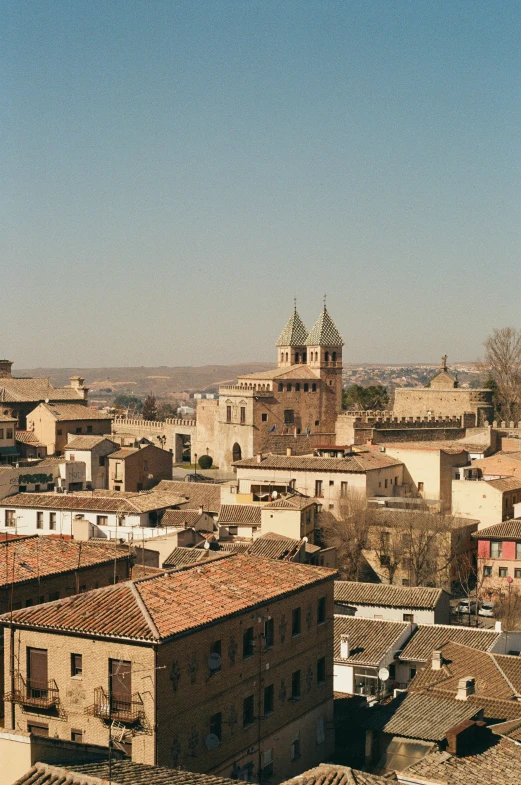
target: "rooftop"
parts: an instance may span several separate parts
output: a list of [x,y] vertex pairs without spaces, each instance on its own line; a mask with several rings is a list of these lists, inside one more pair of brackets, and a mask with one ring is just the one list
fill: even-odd
[[441,625],[437,624],[427,625],[420,624],[400,654],[398,659],[412,661],[421,661],[425,662],[430,659],[434,650],[438,650],[445,644],[451,641],[482,651],[489,651],[498,640],[500,636],[499,632],[477,628],[452,625]]
[[0,380],[0,401],[5,402],[33,402],[36,404],[47,399],[54,401],[62,401],[69,400],[76,401],[83,399],[84,389],[76,389],[72,387],[54,388],[50,383],[48,378],[26,378],[2,377]]
[[500,478],[496,479],[486,480],[487,485],[498,490],[502,492],[521,490],[521,474],[516,477],[508,477]]
[[100,564],[114,562],[114,558],[122,559],[128,557],[129,553],[128,547],[92,540],[85,542],[57,539],[37,535],[28,537],[0,542],[0,588],[15,583],[21,583]]
[[295,307],[293,312],[281,333],[276,343],[276,347],[287,346],[302,346],[305,344],[308,334],[308,332],[302,320]]
[[161,526],[171,526],[183,528],[189,528],[194,527],[197,522],[201,517],[201,513],[199,510],[185,509],[176,510],[171,509],[166,510],[161,521]]
[[343,458],[331,458],[315,456],[286,456],[268,453],[259,461],[257,457],[247,458],[234,462],[233,465],[239,468],[287,470],[334,471],[352,473],[362,473],[374,469],[379,469],[387,467],[401,465],[400,461],[380,452],[366,451],[347,456]]
[[424,587],[405,587],[386,584],[379,584],[344,581],[335,581],[335,602],[340,603],[401,608],[434,610],[437,604],[444,593],[444,589]]
[[251,555],[259,556],[264,558],[284,560],[293,558],[298,552],[300,548],[304,544],[302,540],[291,539],[275,533],[267,533],[254,540],[253,544],[248,548],[247,553]]
[[472,462],[472,466],[481,470],[482,474],[493,475],[507,475],[521,477],[521,452],[515,452],[509,453],[499,452],[492,456],[485,458],[476,460]]
[[127,639],[153,642],[165,639],[265,604],[292,593],[333,579],[337,572],[331,569],[234,554],[226,558],[216,559],[210,562],[138,581],[128,581],[59,600],[13,612],[12,617],[15,624],[42,629],[55,629]]
[[104,413],[96,409],[77,403],[64,404],[56,403],[42,403],[41,406],[45,407],[56,421],[89,420],[99,420],[112,421],[112,416]]
[[244,504],[223,504],[220,508],[218,519],[218,524],[233,524],[260,525],[262,508],[258,505]]
[[412,781],[417,777],[419,782],[447,785],[519,785],[521,766],[521,746],[507,740],[503,740],[498,744],[491,746],[483,752],[465,757],[453,756],[448,753],[433,750],[429,754],[407,769],[407,773]]
[[173,549],[167,558],[163,562],[163,568],[178,568],[193,564],[227,556],[226,552],[210,550],[204,548],[184,547],[179,546]]
[[325,305],[324,308],[310,332],[305,342],[307,346],[335,347],[342,346],[344,342],[340,334]]
[[[397,622],[339,615],[334,616],[334,659],[338,662],[346,662],[373,667],[378,667],[386,654],[396,645],[403,634],[411,626],[406,622]],[[349,634],[349,656],[347,660],[340,659],[341,634]]]
[[521,540],[521,518],[516,519],[512,519],[484,528],[472,533],[471,537],[478,539],[492,539]]
[[385,777],[353,769],[350,767],[327,763],[323,763],[318,766],[308,770],[282,784],[283,785],[384,785],[390,782],[396,782],[396,777],[388,773]]
[[187,508],[196,509],[202,507],[206,512],[217,513],[220,507],[221,490],[220,486],[212,483],[202,483],[182,482],[167,480],[162,480],[155,486],[155,490],[160,491],[167,491],[178,495],[185,498],[184,506]]
[[129,760],[113,760],[109,769],[109,761],[102,761],[93,763],[71,764],[67,768],[44,763],[36,763],[29,772],[17,781],[14,785],[108,785],[110,776],[110,784],[115,785],[232,785],[237,781],[220,777],[137,763]]
[[184,501],[181,497],[167,492],[155,490],[121,494],[117,492],[100,493],[95,491],[71,492],[64,494],[59,494],[54,492],[44,493],[19,493],[0,500],[0,507],[63,510],[90,512],[109,512],[129,514],[136,514],[174,506]]
[[67,443],[64,449],[66,450],[77,450],[90,451],[103,442],[106,441],[116,446],[118,446],[106,436],[76,436]]

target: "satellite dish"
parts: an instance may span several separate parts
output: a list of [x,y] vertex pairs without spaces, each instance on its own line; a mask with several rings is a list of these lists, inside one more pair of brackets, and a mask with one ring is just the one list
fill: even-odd
[[213,750],[218,747],[220,743],[220,738],[215,734],[211,733],[206,736],[205,741],[205,745],[208,750]]
[[382,681],[388,681],[390,676],[390,673],[388,669],[384,667],[382,667],[381,669],[380,667],[378,674],[378,678]]
[[210,548],[210,543],[207,541],[205,541],[204,545],[204,549],[207,550],[211,549]]
[[216,652],[209,654],[208,663],[210,670],[214,671],[221,667],[221,655]]
[[272,498],[275,499],[278,497],[278,493],[275,489],[272,493]]

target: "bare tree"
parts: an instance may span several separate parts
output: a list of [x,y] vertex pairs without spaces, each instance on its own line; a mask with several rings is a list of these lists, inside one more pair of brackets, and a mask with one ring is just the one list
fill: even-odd
[[360,580],[363,574],[363,553],[367,546],[370,521],[370,510],[368,510],[365,494],[355,491],[351,491],[346,498],[342,498],[338,519],[330,514],[323,515],[319,520],[321,527],[321,534],[325,547],[335,547],[337,556],[337,566],[342,580]]
[[485,349],[485,366],[491,378],[495,384],[495,390],[496,404],[501,418],[506,421],[517,420],[521,414],[521,330],[511,327],[494,330],[484,343]]
[[379,534],[379,544],[378,557],[380,565],[387,578],[389,583],[393,584],[395,575],[406,558],[406,552],[401,531],[397,527],[390,530],[382,530]]
[[495,594],[497,598],[495,607],[496,615],[502,622],[506,631],[521,630],[521,595],[513,586],[513,582],[509,581],[505,586],[497,587]]
[[453,569],[455,580],[459,586],[463,594],[469,602],[469,608],[472,596],[475,602],[475,609],[474,618],[475,626],[478,626],[479,618],[479,602],[485,577],[484,569],[482,564],[478,562],[475,552],[466,551],[456,556]]

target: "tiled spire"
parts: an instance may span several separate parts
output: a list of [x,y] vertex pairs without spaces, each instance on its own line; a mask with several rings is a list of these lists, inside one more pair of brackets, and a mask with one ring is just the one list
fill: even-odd
[[294,310],[283,330],[280,335],[276,345],[277,347],[290,346],[301,346],[305,345],[308,332],[297,311],[295,305]]
[[310,346],[338,347],[344,344],[343,340],[336,326],[328,312],[325,303],[324,308],[318,319],[309,334],[305,343]]

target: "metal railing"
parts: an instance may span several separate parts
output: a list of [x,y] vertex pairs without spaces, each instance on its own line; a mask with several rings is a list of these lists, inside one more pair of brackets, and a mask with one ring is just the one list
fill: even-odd
[[50,709],[56,707],[59,702],[59,691],[56,682],[52,679],[43,682],[30,679],[25,679],[18,671],[14,677],[14,690],[6,695],[6,700],[28,706],[44,709]]
[[110,693],[100,686],[94,690],[94,704],[85,711],[90,714],[101,719],[116,721],[132,724],[140,721],[145,716],[143,702],[141,697],[138,692],[131,695],[123,695],[116,693]]

